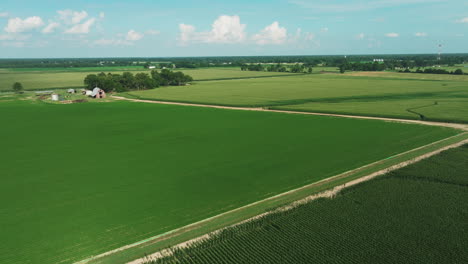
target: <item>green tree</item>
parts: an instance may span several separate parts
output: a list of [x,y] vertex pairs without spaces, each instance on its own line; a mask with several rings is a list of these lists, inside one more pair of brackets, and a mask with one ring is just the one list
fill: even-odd
[[308,72],[310,75],[313,71],[313,68],[311,67],[308,68]]
[[22,93],[23,89],[23,87],[21,83],[17,82],[15,82],[12,87],[13,91],[16,93]]
[[340,72],[341,73],[343,73],[341,74],[345,73],[345,69],[346,71],[345,66],[344,64],[343,64],[339,66]]
[[463,71],[460,69],[456,69],[454,72],[455,75],[463,75]]

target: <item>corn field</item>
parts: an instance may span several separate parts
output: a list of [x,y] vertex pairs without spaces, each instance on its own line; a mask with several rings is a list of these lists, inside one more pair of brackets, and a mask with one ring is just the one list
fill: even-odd
[[148,258],[147,264],[224,263],[419,263],[468,263],[468,225],[468,144],[462,147],[444,152],[439,155],[381,177],[346,190],[334,199],[323,199],[314,201],[289,211],[270,214],[263,218],[224,230],[209,238],[182,249],[170,249],[170,253],[166,257],[152,260]]

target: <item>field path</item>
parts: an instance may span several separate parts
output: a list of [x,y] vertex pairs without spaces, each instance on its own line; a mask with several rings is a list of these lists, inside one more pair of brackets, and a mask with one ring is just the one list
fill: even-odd
[[[188,247],[194,243],[205,240],[225,229],[229,228],[248,222],[252,221],[273,213],[288,211],[308,202],[322,198],[326,198],[330,199],[334,197],[343,190],[350,187],[370,180],[374,178],[402,168],[438,154],[449,149],[459,147],[468,143],[468,139],[452,144],[436,150],[386,168],[348,182],[334,187],[328,190],[315,194],[309,196],[277,209],[263,213],[235,224],[209,233],[171,247],[173,249],[183,249]],[[154,253],[127,263],[128,264],[145,264],[170,255],[174,252],[169,249],[164,249]],[[293,190],[282,194],[283,195],[295,191]]]
[[[457,142],[442,147],[396,164],[379,170],[323,191],[313,194],[272,211],[265,212],[232,225],[210,232],[206,234],[175,245],[171,248],[184,248],[195,242],[200,241],[225,229],[234,226],[251,221],[275,212],[290,210],[302,204],[321,198],[332,198],[342,190],[363,182],[370,180],[376,177],[407,166],[440,153],[446,150],[468,144],[468,140],[466,138]],[[252,207],[265,202],[277,199],[302,190],[336,181],[347,177],[352,174],[385,162],[387,158],[342,173],[292,190],[272,196],[208,218],[199,221],[155,236],[102,253],[74,263],[75,264],[86,264],[100,259],[107,256],[149,243],[153,243],[179,235],[190,230],[220,217]],[[149,260],[154,260],[165,256],[172,253],[168,249],[157,251],[148,256],[126,263],[129,264],[145,264]],[[413,149],[397,154],[391,158],[399,157],[437,144],[441,142],[468,134],[468,131],[463,133],[447,138]]]
[[417,120],[403,119],[392,118],[350,115],[334,114],[311,112],[292,111],[284,110],[275,110],[258,107],[244,107],[226,106],[202,104],[175,102],[153,100],[133,99],[120,96],[116,96],[112,95],[111,97],[118,100],[124,100],[136,102],[173,105],[190,106],[210,108],[225,109],[237,110],[252,111],[275,112],[279,113],[300,114],[310,115],[327,116],[348,118],[363,119],[379,120],[393,122],[407,123],[427,125],[453,128],[468,131],[468,124],[437,122]]

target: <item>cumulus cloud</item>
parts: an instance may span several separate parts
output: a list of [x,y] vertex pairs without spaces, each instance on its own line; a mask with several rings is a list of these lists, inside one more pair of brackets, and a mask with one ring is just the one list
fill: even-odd
[[159,35],[160,33],[160,31],[152,29],[145,31],[145,34],[148,35]]
[[126,35],[126,40],[131,41],[137,41],[143,38],[145,36],[141,33],[137,32],[134,30],[130,30]]
[[356,35],[356,39],[357,39],[361,40],[365,38],[365,34],[363,33],[359,33],[361,34]]
[[40,17],[36,16],[32,16],[34,17],[29,17],[23,20],[23,19],[16,17],[18,18],[12,18],[8,20],[8,23],[4,30],[9,33],[15,33],[24,32],[39,28],[40,27],[44,25],[43,21]]
[[92,18],[81,24],[74,25],[74,26],[66,30],[65,33],[70,34],[85,34],[89,33],[90,29],[95,22],[95,18]]
[[385,36],[391,38],[395,38],[399,37],[399,34],[397,33],[391,32],[393,33],[389,33],[385,34]]
[[329,31],[329,28],[325,27],[323,28],[321,28],[321,32],[324,32],[325,33]]
[[270,25],[266,27],[259,33],[254,35],[252,38],[256,43],[260,45],[275,44],[282,44],[286,42],[287,38],[287,32],[286,28],[282,27],[280,27],[278,22],[275,21]]
[[56,12],[59,14],[59,19],[63,21],[67,24],[77,24],[81,22],[83,20],[88,17],[88,13],[85,11],[80,11],[80,12],[67,9],[68,10],[60,10]]
[[428,36],[428,34],[424,32],[419,32],[415,33],[415,36],[418,37],[424,37]]
[[7,17],[9,16],[9,13],[5,12],[0,12],[0,18]]
[[196,32],[195,27],[191,25],[183,24],[179,24],[179,31],[180,29],[179,39],[183,44],[187,44],[189,42],[219,43],[236,43],[243,42],[246,38],[245,28],[246,26],[245,24],[241,24],[239,16],[232,16],[222,15],[215,20],[212,25],[211,31],[205,32]]
[[50,22],[42,31],[42,33],[47,34],[52,33],[54,32],[56,28],[60,26],[60,24],[56,22]]
[[468,17],[467,17],[460,19],[455,22],[459,23],[468,23]]
[[105,13],[104,12],[100,12],[99,14],[99,18],[102,19],[106,18],[105,17]]
[[32,36],[30,35],[18,34],[12,33],[14,34],[10,33],[8,34],[4,34],[0,35],[0,40],[5,41],[23,41],[28,39]]
[[133,42],[124,40],[122,39],[106,39],[102,38],[104,39],[95,40],[93,43],[94,45],[103,46],[128,46],[133,45]]
[[17,41],[13,42],[5,42],[1,44],[6,47],[10,47],[21,48],[25,46],[25,42]]

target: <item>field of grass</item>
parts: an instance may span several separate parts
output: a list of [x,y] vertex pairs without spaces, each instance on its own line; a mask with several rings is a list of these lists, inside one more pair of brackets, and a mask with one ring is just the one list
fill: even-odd
[[[323,74],[321,75],[310,75],[279,77],[264,79],[234,80],[228,81],[209,81],[185,87],[171,87],[128,93],[129,97],[174,101],[241,106],[259,106],[279,109],[380,116],[414,119],[420,119],[422,114],[426,120],[438,120],[458,122],[468,122],[468,87],[464,81],[435,81],[408,79],[386,78],[332,74]],[[425,74],[410,74],[390,73],[400,76]]]
[[423,263],[468,263],[468,233],[467,229],[468,209],[468,144],[459,148],[450,150],[423,161],[345,190],[333,199],[322,199],[311,202],[289,211],[272,214],[252,222],[228,229],[209,239],[185,249],[174,251],[174,255],[148,263],[160,264],[173,263],[185,264],[210,263]]
[[[104,72],[122,73],[124,71],[132,71],[133,73],[144,72],[148,73],[151,72],[140,67],[136,68],[116,67],[90,67],[92,68],[60,69],[11,69],[0,70],[0,91],[5,90],[11,90],[14,82],[21,82],[26,90],[48,89],[55,88],[82,87],[84,78],[89,74],[94,74]],[[196,80],[227,79],[252,78],[287,75],[295,75],[290,73],[263,72],[241,71],[240,68],[205,68],[201,69],[175,69],[190,75]]]
[[88,103],[65,105],[36,102],[0,100],[0,112],[15,114],[0,115],[0,122],[7,125],[0,130],[2,140],[2,169],[0,191],[0,236],[4,241],[0,246],[0,263],[68,263],[123,246],[259,200],[402,152],[459,133],[452,129],[396,123],[312,116],[133,103],[126,102]]

